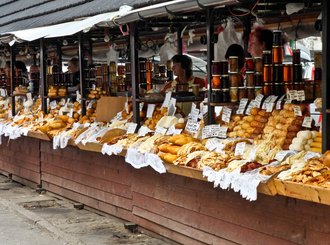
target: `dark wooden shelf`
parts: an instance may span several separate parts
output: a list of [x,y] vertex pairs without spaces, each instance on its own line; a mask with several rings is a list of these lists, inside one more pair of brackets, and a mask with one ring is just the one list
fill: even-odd
[[65,96],[44,96],[44,98],[56,99],[67,98],[75,98],[76,96],[76,94],[69,94]]
[[239,102],[208,102],[204,104],[206,104],[212,106],[235,106],[239,105]]
[[[193,96],[185,97],[178,97],[174,96],[172,97],[176,99],[176,102],[199,102],[204,100],[204,97],[191,97]],[[142,103],[140,102],[149,103],[153,103],[157,104],[159,103],[163,103],[164,99],[146,99],[141,98],[137,99],[137,102]]]

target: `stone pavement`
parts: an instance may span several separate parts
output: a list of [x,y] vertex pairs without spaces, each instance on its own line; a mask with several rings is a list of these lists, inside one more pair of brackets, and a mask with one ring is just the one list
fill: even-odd
[[82,209],[76,209],[73,202],[63,198],[47,192],[39,195],[35,190],[12,181],[3,175],[0,175],[0,245],[60,245],[64,244],[69,245],[114,245],[119,244],[142,245],[162,245],[175,244],[174,242],[162,240],[148,236],[138,229],[138,231],[133,233],[124,227],[125,222],[114,217],[100,213],[86,208]]

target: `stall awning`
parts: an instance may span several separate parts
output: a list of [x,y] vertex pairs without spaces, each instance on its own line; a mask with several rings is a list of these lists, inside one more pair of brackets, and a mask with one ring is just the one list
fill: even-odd
[[159,17],[178,13],[182,13],[195,11],[200,10],[207,7],[225,7],[223,6],[234,4],[240,2],[237,0],[175,0],[157,4],[129,11],[126,15],[116,18],[116,23],[123,24],[145,19]]
[[113,12],[105,13],[101,14],[81,20],[73,21],[54,25],[41,27],[11,32],[3,34],[8,37],[9,34],[12,38],[6,38],[7,41],[11,40],[10,44],[12,45],[15,41],[33,41],[42,38],[52,38],[72,35],[82,31],[88,32],[90,28],[102,22],[111,22],[114,18],[119,16],[120,12],[118,10]]

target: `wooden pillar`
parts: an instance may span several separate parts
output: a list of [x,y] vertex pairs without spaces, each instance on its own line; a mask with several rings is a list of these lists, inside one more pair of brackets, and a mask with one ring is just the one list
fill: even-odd
[[132,89],[133,109],[133,121],[139,125],[140,123],[139,104],[140,103],[136,102],[139,97],[139,93],[138,72],[138,64],[139,66],[138,59],[138,54],[136,44],[136,38],[137,34],[136,27],[136,23],[130,23],[129,27],[129,31],[130,37],[129,36],[130,43],[129,41],[130,49],[131,68],[132,78]]
[[47,113],[47,96],[46,98],[47,92],[47,79],[46,66],[47,68],[46,59],[45,41],[42,37],[42,39],[40,39],[40,95],[42,102],[42,111],[45,113]]
[[82,115],[86,115],[86,88],[84,72],[85,66],[84,60],[83,45],[83,34],[81,31],[78,36],[78,46],[79,58],[80,76],[80,87],[81,101],[82,111]]
[[330,33],[330,26],[328,22],[327,11],[328,13],[329,3],[327,0],[323,0],[322,3],[322,97],[323,101],[322,108],[322,151],[330,150],[330,84],[329,86],[330,78],[330,61],[329,63],[330,55],[330,44],[328,41],[328,36]]
[[15,73],[15,66],[16,58],[15,47],[14,45],[10,47],[10,57],[11,81],[10,90],[10,94],[12,97],[11,103],[12,107],[12,115],[13,117],[16,113],[15,106],[15,96],[13,92],[14,92],[15,88],[15,80],[17,79]]

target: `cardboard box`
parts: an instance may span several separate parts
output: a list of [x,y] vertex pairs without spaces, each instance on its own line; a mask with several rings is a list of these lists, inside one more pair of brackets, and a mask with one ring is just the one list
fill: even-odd
[[125,107],[125,102],[129,99],[125,97],[102,97],[98,100],[96,110],[96,117],[97,121],[102,122],[108,122],[116,116],[118,112],[122,111]]

